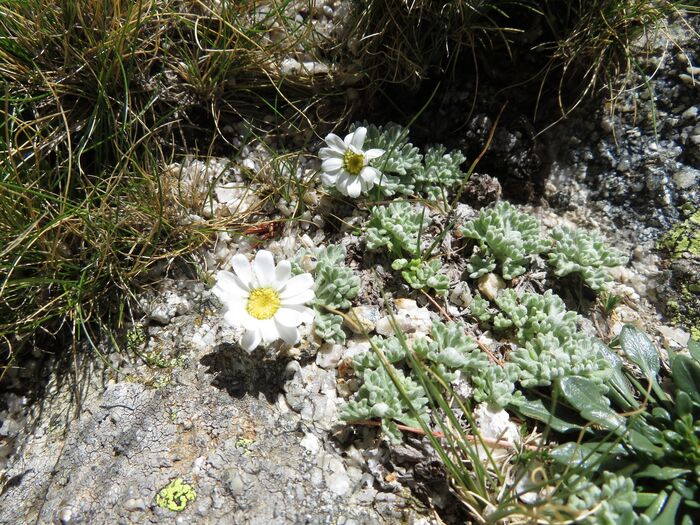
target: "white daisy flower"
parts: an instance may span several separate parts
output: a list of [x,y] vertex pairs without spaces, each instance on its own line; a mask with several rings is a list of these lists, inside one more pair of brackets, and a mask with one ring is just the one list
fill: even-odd
[[363,192],[367,192],[380,180],[381,172],[377,169],[368,165],[369,161],[378,158],[386,152],[381,149],[370,149],[366,151],[362,151],[367,131],[366,127],[359,127],[354,132],[347,135],[344,140],[332,133],[328,134],[325,140],[329,147],[320,148],[319,155],[322,161],[322,181],[327,185],[334,185],[344,195],[355,198]]
[[269,251],[259,250],[251,264],[243,254],[237,254],[232,259],[233,273],[223,270],[216,274],[216,284],[212,290],[227,308],[223,318],[233,327],[242,327],[246,330],[240,343],[243,348],[250,352],[263,341],[267,343],[280,338],[289,344],[296,344],[299,339],[298,326],[303,322],[311,322],[314,316],[313,311],[305,305],[314,299],[314,280],[309,272],[291,277],[291,262],[284,260],[275,265],[273,256]]

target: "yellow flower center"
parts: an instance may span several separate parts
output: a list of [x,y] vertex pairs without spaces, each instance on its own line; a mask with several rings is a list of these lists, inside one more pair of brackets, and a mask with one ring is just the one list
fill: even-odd
[[365,164],[364,161],[364,155],[360,153],[356,153],[348,149],[343,156],[343,168],[350,174],[355,176],[359,175],[361,171]]
[[259,288],[253,289],[250,293],[246,307],[246,311],[253,317],[260,320],[266,320],[272,318],[281,306],[281,302],[278,292],[272,288]]

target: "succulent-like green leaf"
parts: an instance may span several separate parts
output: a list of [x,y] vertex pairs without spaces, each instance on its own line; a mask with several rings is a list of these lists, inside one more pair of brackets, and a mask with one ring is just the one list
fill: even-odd
[[506,279],[511,279],[525,272],[532,257],[548,249],[549,241],[540,235],[539,225],[536,219],[528,214],[522,213],[509,203],[503,201],[490,208],[481,210],[478,218],[466,223],[462,229],[463,235],[476,241],[480,251],[467,265],[471,277],[476,278],[492,270],[494,265],[491,261],[495,259],[501,266],[501,274]]
[[317,309],[314,324],[315,333],[325,341],[335,343],[344,343],[346,336],[342,327],[343,323],[343,318],[340,316],[332,313],[322,312]]
[[430,219],[425,210],[416,210],[412,204],[407,202],[393,202],[386,206],[376,206],[372,208],[365,235],[367,247],[372,250],[376,250],[386,248],[393,254],[394,258],[398,258],[405,254],[418,256],[418,235],[420,230],[430,224]]
[[301,262],[308,258],[315,262],[315,295],[314,304],[316,312],[315,321],[315,333],[327,342],[341,343],[345,341],[342,316],[329,312],[326,307],[335,310],[345,310],[351,307],[351,300],[357,296],[360,286],[360,280],[350,268],[345,265],[346,252],[345,248],[339,245],[331,245],[312,250],[302,249],[295,256],[292,262],[293,271],[298,274],[302,272]]
[[608,247],[596,233],[577,230],[562,226],[555,229],[550,235],[556,241],[548,256],[550,264],[554,267],[554,274],[560,277],[573,273],[579,273],[590,287],[597,291],[603,290],[607,282],[611,280],[606,268],[618,266],[627,262],[628,258],[616,249]]
[[424,261],[420,259],[412,259],[408,261],[405,259],[397,259],[392,265],[393,269],[402,270],[401,274],[404,279],[413,289],[422,290],[433,289],[437,295],[446,296],[449,286],[449,281],[446,275],[439,273],[441,266],[440,260],[436,259],[429,261]]

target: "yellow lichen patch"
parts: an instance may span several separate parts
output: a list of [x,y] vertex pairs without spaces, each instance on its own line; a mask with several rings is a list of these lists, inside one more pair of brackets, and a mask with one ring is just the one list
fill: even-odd
[[278,292],[272,288],[259,288],[251,290],[246,307],[246,311],[254,318],[261,320],[271,319],[275,314],[281,305],[281,301]]
[[179,512],[185,509],[190,501],[194,501],[196,497],[196,493],[193,487],[183,482],[182,478],[177,478],[172,480],[169,484],[159,491],[156,497],[156,503],[159,507],[173,511]]
[[700,257],[700,210],[697,210],[685,221],[678,224],[667,233],[660,241],[660,247],[669,250],[674,258],[682,257],[685,253],[696,257]]

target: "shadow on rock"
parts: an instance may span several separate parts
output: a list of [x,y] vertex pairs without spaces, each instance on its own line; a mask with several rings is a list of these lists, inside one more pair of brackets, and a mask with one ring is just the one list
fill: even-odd
[[275,403],[278,393],[282,392],[282,388],[287,376],[286,369],[290,359],[281,358],[277,355],[270,355],[260,348],[250,353],[236,345],[228,344],[220,344],[212,353],[205,356],[199,361],[207,368],[207,372],[214,375],[213,386],[227,391],[232,397],[241,398],[247,393],[257,397],[258,392],[264,394],[268,402]]

